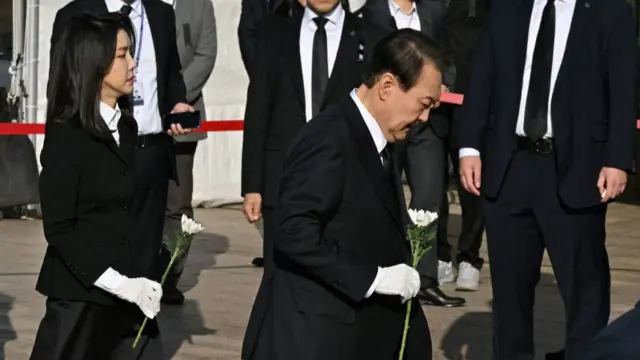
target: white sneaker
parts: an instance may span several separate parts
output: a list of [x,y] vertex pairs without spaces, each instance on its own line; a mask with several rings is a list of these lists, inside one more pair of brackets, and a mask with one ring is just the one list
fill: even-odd
[[455,279],[454,273],[453,271],[452,262],[446,262],[438,260],[438,280],[440,285],[453,282]]
[[457,290],[466,291],[477,291],[479,287],[480,277],[480,271],[467,262],[463,262],[459,264],[457,282]]

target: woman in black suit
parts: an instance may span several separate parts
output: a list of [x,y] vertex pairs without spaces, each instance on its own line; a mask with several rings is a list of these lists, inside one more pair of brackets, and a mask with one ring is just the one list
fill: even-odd
[[[146,270],[136,268],[136,256],[130,243],[134,223],[129,208],[134,193],[133,160],[137,124],[125,109],[133,87],[132,28],[128,19],[115,13],[97,17],[87,14],[74,19],[66,29],[53,52],[50,84],[52,88],[48,102],[45,139],[41,155],[40,192],[44,232],[48,245],[36,289],[47,297],[45,315],[41,322],[31,356],[32,360],[64,360],[161,359],[161,343],[159,352],[145,350],[144,358],[134,353],[129,340],[135,336],[135,326],[141,323],[144,316],[154,318],[159,311],[162,292],[160,284],[140,276]],[[148,347],[149,342],[140,344],[139,348]]]

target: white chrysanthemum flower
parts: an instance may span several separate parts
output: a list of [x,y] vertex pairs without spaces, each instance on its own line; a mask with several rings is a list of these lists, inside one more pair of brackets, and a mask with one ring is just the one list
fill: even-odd
[[435,212],[433,212],[422,210],[409,209],[408,212],[413,224],[419,227],[425,227],[438,219],[438,214]]
[[189,235],[193,235],[198,233],[204,230],[204,228],[201,224],[194,221],[194,220],[183,214],[181,220],[181,228],[183,233]]

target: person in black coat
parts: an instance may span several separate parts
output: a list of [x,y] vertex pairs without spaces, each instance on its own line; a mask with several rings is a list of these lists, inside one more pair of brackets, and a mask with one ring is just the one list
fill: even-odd
[[[386,32],[374,23],[348,13],[338,0],[323,1],[317,0],[308,0],[303,12],[294,17],[269,17],[260,39],[249,84],[244,122],[241,185],[241,194],[244,198],[244,211],[248,221],[254,222],[263,217],[264,237],[264,266],[267,270],[271,262],[273,233],[275,225],[274,209],[278,194],[278,185],[285,153],[293,138],[303,125],[320,111],[348,96],[349,92],[359,84],[364,60]],[[316,22],[321,23],[323,27],[318,27]]]
[[48,245],[36,287],[39,292],[47,297],[45,315],[39,327],[30,360],[90,360],[161,359],[162,346],[157,335],[157,324],[153,322],[146,342],[138,346],[145,349],[141,355],[131,349],[131,339],[136,335],[135,326],[141,323],[145,316],[153,319],[159,311],[162,292],[161,284],[143,277],[149,270],[138,262],[140,251],[131,240],[135,223],[129,208],[134,195],[135,181],[131,174],[135,168],[134,153],[137,124],[125,109],[128,96],[132,91],[135,62],[132,57],[132,28],[129,19],[116,13],[99,16],[86,14],[71,20],[53,51],[45,140],[41,155],[40,193],[44,232]]
[[[274,254],[274,270],[263,278],[245,336],[242,360],[300,360],[304,359],[341,360],[389,360],[398,358],[408,300],[416,296],[420,287],[420,275],[407,264],[411,257],[410,246],[406,237],[405,207],[398,171],[392,156],[394,143],[405,138],[411,126],[427,120],[430,110],[438,105],[441,88],[442,51],[437,43],[416,30],[402,29],[381,40],[368,59],[359,87],[304,125],[292,141],[284,160],[277,209],[278,223]],[[432,356],[429,328],[421,306],[413,302],[404,360],[430,360]]]

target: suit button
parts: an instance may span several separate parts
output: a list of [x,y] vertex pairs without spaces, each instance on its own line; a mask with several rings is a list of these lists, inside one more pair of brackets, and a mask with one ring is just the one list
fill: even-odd
[[129,210],[129,205],[125,205],[127,204],[123,205],[123,210]]
[[128,173],[127,169],[121,169],[121,171],[120,171],[122,175],[126,175],[124,176],[128,175]]
[[129,241],[126,237],[122,237],[120,241],[120,244],[122,245],[126,245],[130,242]]

